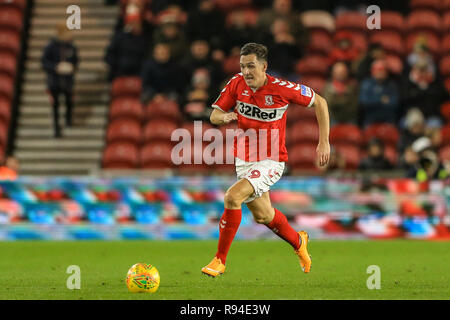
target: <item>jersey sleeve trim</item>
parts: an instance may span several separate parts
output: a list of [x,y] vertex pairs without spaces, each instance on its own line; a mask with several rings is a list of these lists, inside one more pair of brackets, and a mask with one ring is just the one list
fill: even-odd
[[309,108],[314,104],[316,95],[314,91],[315,90],[312,90],[313,94],[312,98],[311,98],[310,102],[307,107],[308,108]]
[[212,107],[213,108],[217,109],[223,112],[227,112],[225,111],[221,108],[221,107],[216,104],[213,104]]

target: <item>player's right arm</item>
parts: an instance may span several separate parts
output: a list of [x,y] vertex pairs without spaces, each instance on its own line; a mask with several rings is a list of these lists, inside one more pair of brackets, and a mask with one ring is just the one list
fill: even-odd
[[229,111],[236,105],[236,87],[240,77],[242,77],[239,73],[230,79],[230,80],[225,86],[214,103],[211,105],[214,109],[210,117],[210,121],[215,125],[221,125],[230,123],[230,122],[238,119],[237,113]]

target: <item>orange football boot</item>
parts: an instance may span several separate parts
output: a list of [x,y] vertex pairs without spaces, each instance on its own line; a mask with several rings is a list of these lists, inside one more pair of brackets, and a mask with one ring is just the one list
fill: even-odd
[[304,273],[309,273],[311,268],[311,264],[312,262],[311,257],[308,252],[307,250],[307,246],[309,237],[308,233],[305,231],[299,231],[298,233],[300,237],[301,241],[301,244],[298,250],[295,251],[295,252],[299,258],[301,267]]
[[224,273],[226,268],[219,258],[215,257],[213,259],[207,266],[203,267],[201,271],[205,274],[210,276],[215,277]]

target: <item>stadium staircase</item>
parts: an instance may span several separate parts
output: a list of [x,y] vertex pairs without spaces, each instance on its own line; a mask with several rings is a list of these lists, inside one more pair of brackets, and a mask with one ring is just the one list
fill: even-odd
[[81,30],[74,30],[74,42],[78,48],[79,66],[76,76],[74,92],[73,127],[65,128],[64,116],[66,109],[63,97],[61,97],[60,120],[63,137],[58,139],[54,138],[53,133],[52,107],[46,89],[46,77],[41,65],[40,59],[44,48],[55,33],[55,26],[69,16],[65,9],[74,2],[70,0],[35,0],[31,17],[30,32],[21,101],[19,108],[14,154],[20,160],[20,174],[25,175],[43,175],[47,176],[66,175],[82,175],[93,174],[99,168],[107,118],[109,91],[109,84],[107,80],[107,67],[103,61],[104,53],[112,35],[118,12],[118,6],[105,6],[103,0],[77,0],[76,4],[81,8]]

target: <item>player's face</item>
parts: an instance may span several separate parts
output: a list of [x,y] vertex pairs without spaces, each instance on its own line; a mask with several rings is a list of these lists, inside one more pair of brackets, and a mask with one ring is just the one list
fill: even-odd
[[267,62],[263,62],[258,60],[255,54],[250,54],[248,55],[242,55],[240,58],[240,67],[246,83],[250,88],[255,89],[259,88],[259,87],[263,86],[266,78]]

